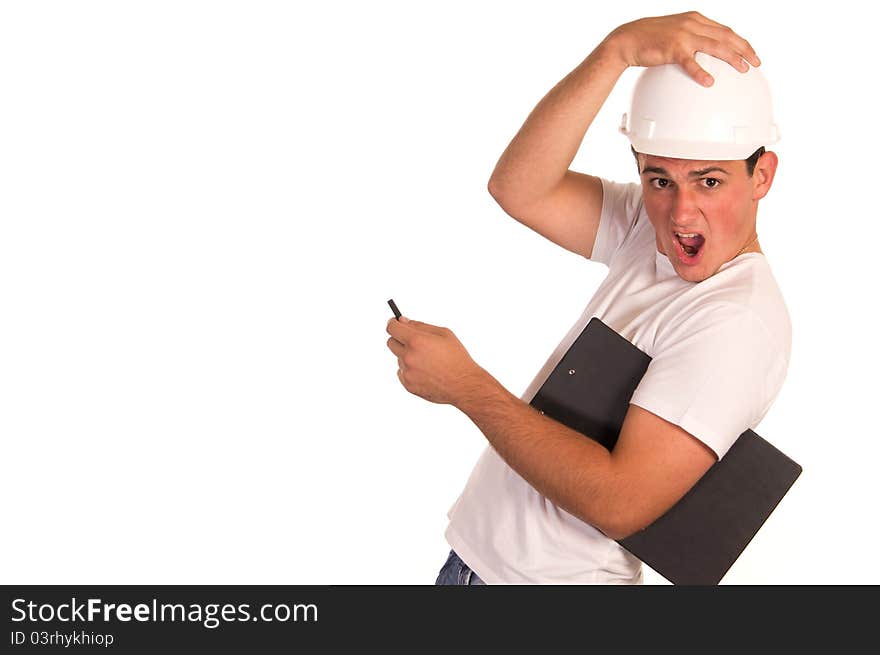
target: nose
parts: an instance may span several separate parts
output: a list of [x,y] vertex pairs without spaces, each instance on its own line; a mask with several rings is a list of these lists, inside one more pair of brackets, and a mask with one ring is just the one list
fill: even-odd
[[686,188],[680,186],[676,189],[671,206],[671,215],[674,222],[680,225],[688,225],[693,217],[697,216],[700,212],[698,205],[696,193]]

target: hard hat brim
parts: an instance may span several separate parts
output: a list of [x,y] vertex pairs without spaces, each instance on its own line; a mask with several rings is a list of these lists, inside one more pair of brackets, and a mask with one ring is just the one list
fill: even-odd
[[728,160],[744,160],[751,156],[758,148],[771,145],[775,140],[766,142],[743,144],[735,144],[692,142],[673,140],[639,139],[630,135],[630,140],[633,147],[637,152],[649,155],[681,159],[721,161]]

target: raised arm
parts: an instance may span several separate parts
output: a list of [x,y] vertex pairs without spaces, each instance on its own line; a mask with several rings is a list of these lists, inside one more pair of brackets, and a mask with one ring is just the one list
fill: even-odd
[[599,177],[568,170],[586,132],[620,76],[627,67],[613,46],[606,39],[587,58],[551,89],[532,111],[523,125],[501,156],[489,181],[488,190],[505,212],[518,221],[565,249],[589,258],[592,252],[602,207],[603,193]]

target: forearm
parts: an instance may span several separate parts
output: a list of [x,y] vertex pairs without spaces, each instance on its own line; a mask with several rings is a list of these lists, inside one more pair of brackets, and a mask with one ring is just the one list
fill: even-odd
[[620,496],[617,491],[618,481],[609,451],[596,442],[552,419],[510,393],[491,374],[485,373],[465,397],[456,404],[477,426],[502,458],[541,494],[563,509],[614,538],[617,533],[620,513],[616,508]]
[[536,106],[498,161],[489,183],[490,190],[495,198],[504,197],[507,201],[527,203],[530,198],[540,197],[548,192],[560,181],[571,164],[588,129],[622,73],[627,67],[612,33],[582,62],[555,86],[547,94]]

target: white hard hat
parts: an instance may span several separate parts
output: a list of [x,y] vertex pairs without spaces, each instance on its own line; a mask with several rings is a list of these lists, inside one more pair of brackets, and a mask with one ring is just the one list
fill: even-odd
[[633,90],[630,111],[623,115],[620,131],[628,136],[636,152],[681,159],[720,160],[746,159],[760,147],[776,143],[780,137],[778,128],[774,121],[769,85],[760,71],[753,67],[743,74],[725,61],[697,51],[696,62],[714,77],[714,85],[706,87],[693,80],[677,63],[645,68],[637,80]]

